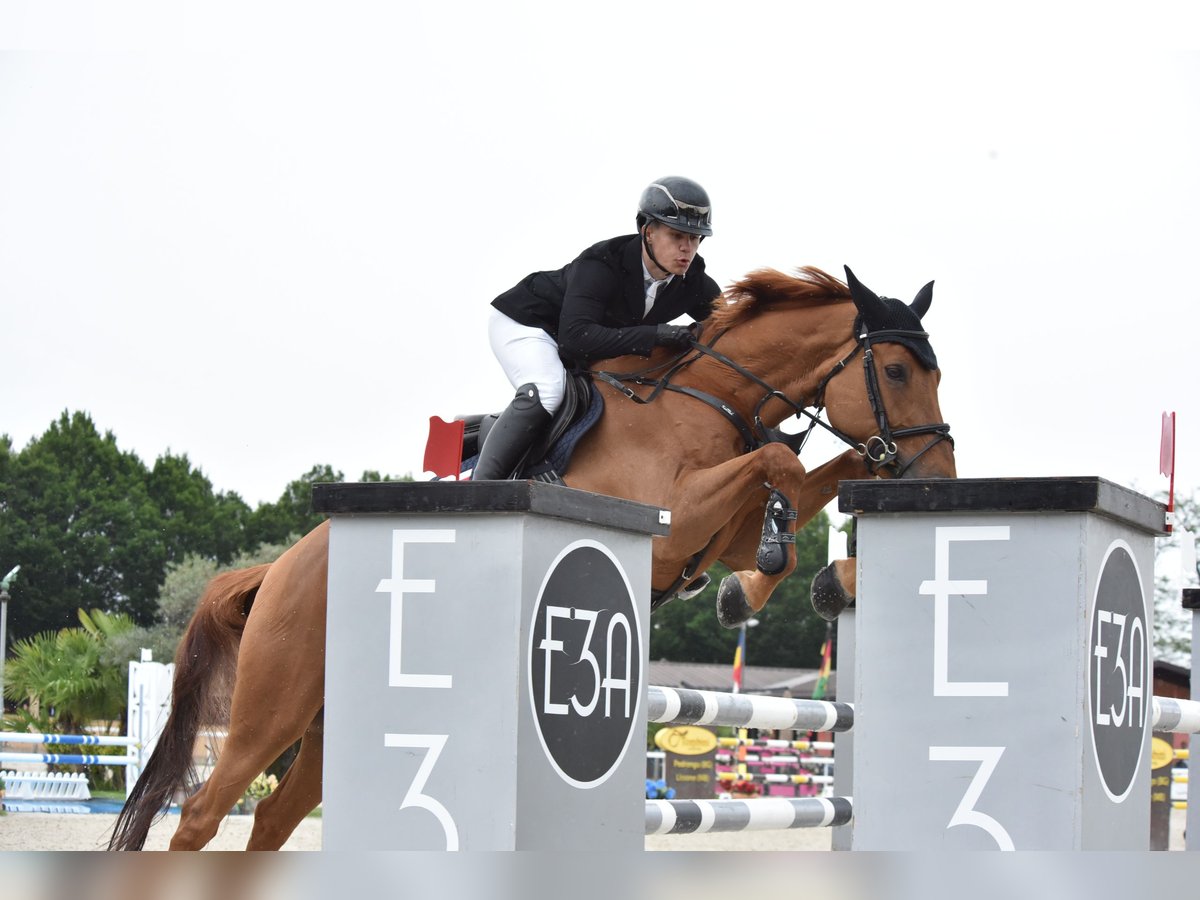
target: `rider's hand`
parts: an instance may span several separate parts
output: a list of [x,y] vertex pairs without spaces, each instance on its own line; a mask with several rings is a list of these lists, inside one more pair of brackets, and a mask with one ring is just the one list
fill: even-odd
[[655,345],[687,350],[692,344],[692,335],[688,327],[666,324],[661,324],[656,327]]

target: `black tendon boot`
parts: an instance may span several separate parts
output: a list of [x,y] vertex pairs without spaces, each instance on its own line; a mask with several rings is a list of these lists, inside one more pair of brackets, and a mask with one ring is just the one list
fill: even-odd
[[519,387],[513,400],[492,426],[479,453],[479,457],[471,477],[472,481],[489,480],[501,480],[509,478],[531,446],[550,424],[553,417],[541,405],[539,393],[535,385],[531,383]]
[[778,490],[772,488],[766,507],[762,534],[756,560],[758,570],[769,576],[777,575],[785,569],[787,555],[787,544],[795,543],[795,535],[786,531],[787,523],[797,518],[797,513],[791,507],[786,497]]

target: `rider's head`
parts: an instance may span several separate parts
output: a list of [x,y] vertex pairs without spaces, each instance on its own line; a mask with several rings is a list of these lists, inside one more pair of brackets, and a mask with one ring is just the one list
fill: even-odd
[[680,275],[684,274],[694,256],[700,240],[712,235],[711,220],[711,205],[706,191],[693,180],[678,176],[668,176],[657,180],[645,188],[639,201],[636,222],[642,239],[644,255],[660,270]]

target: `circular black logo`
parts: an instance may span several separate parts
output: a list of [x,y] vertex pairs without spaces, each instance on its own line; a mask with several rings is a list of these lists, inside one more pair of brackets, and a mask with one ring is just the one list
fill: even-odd
[[605,546],[593,540],[580,540],[566,547],[551,565],[540,591],[531,623],[528,655],[530,698],[539,737],[551,764],[568,783],[585,789],[603,783],[625,755],[639,719],[642,675],[640,622],[629,581],[619,562]]
[[1126,798],[1140,769],[1152,699],[1150,640],[1147,625],[1147,608],[1137,564],[1124,541],[1115,541],[1109,548],[1101,568],[1092,610],[1089,644],[1089,708],[1091,716],[1094,753],[1102,784],[1111,800],[1121,802]]

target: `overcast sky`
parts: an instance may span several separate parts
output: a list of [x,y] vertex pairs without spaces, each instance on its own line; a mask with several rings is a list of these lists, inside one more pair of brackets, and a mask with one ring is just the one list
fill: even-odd
[[1200,487],[1200,410],[1196,361],[1200,182],[1200,3],[1130,3],[530,2],[509,3],[235,2],[54,3],[5,1],[0,4],[0,427],[20,449],[65,410],[83,410],[148,464],[170,449],[252,504],[277,498],[288,482],[320,462],[356,478],[365,469],[420,475],[427,417],[502,409],[512,393],[485,340],[488,302],[531,270],[560,267],[597,239],[630,232],[641,187],[664,173],[696,178],[713,197],[715,234],[700,251],[722,286],[759,267],[850,267],[877,292],[909,299],[926,280],[937,280],[927,324],[943,370],[941,408],[953,428],[962,477],[1096,475],[1151,493],[1167,486],[1157,472],[1161,412],[1178,410],[1178,489]]

